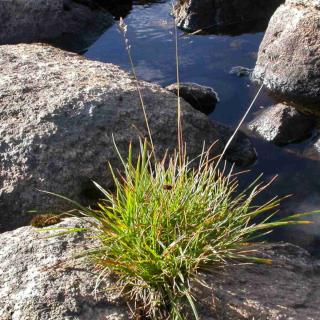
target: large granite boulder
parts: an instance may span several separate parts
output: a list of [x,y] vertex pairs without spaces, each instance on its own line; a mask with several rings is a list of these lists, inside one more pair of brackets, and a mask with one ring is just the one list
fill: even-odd
[[272,142],[278,145],[285,145],[291,143],[300,142],[311,136],[316,124],[314,117],[303,114],[293,107],[280,103],[279,104],[272,106],[266,108],[257,115],[247,126],[252,132],[256,133],[265,140]]
[[[66,319],[79,320],[104,319],[109,320],[120,320],[129,319],[128,310],[122,297],[115,290],[107,291],[101,289],[116,289],[112,277],[105,277],[95,294],[94,290],[97,278],[97,269],[85,260],[75,260],[75,256],[96,245],[92,239],[81,233],[66,234],[58,237],[50,237],[58,231],[39,232],[34,227],[25,227],[0,234],[0,277],[1,281],[0,292],[0,319],[7,320],[62,320]],[[299,319],[314,320],[318,319],[320,311],[319,262],[315,261],[304,249],[288,244],[279,243],[259,245],[251,248],[257,250],[256,255],[273,260],[272,265],[236,265],[204,275],[203,279],[208,284],[207,288],[194,284],[194,292],[201,319],[205,320],[282,319]],[[57,228],[84,227],[85,223],[75,218],[69,218],[57,225]]]
[[222,31],[227,30],[232,33],[247,32],[252,29],[256,31],[261,28],[260,23],[262,23],[262,29],[267,23],[269,19],[279,5],[285,1],[283,0],[179,0],[175,6],[173,12],[176,17],[177,25],[181,28],[187,31],[197,31],[201,30],[205,32],[212,30]]
[[[113,23],[112,15],[106,11],[90,5],[90,0],[6,0],[0,2],[0,19],[1,23],[0,34],[0,44],[9,44],[25,42],[47,41],[61,36],[66,42],[72,43],[64,46],[75,46],[76,41],[78,47],[88,45],[92,42],[108,27]],[[62,42],[61,38],[58,42]]]
[[287,99],[302,105],[307,105],[316,108],[320,107],[320,0],[287,0],[285,4],[280,6],[270,21],[269,26],[260,47],[257,62],[252,76],[253,80],[263,84],[273,92],[281,95]]
[[[122,167],[113,143],[113,136],[121,153],[126,156],[128,149],[128,144],[131,140],[137,151],[138,137],[147,135],[145,122],[135,80],[127,73],[112,65],[87,60],[80,56],[45,45],[9,45],[0,47],[0,116],[1,120],[0,135],[0,219],[1,231],[24,223],[28,216],[23,219],[21,215],[29,210],[62,210],[67,208],[66,203],[37,191],[40,189],[62,194],[88,205],[98,196],[92,186],[91,179],[95,180],[107,187],[111,186],[111,180],[107,172],[108,161],[115,167]],[[159,155],[164,154],[166,149],[176,148],[177,126],[177,99],[175,95],[156,85],[142,82],[139,84],[145,102],[155,146]],[[193,158],[201,153],[203,142],[209,145],[216,141],[222,139],[215,125],[205,116],[186,103],[182,102],[184,137],[186,141],[189,155]],[[251,150],[237,158],[240,162],[253,162],[257,156],[251,144]],[[223,142],[216,144],[215,153],[222,151]],[[226,155],[235,160],[232,150]]]

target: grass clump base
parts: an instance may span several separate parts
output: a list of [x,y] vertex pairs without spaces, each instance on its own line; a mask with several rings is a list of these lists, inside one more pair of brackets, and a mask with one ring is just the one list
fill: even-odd
[[[85,253],[101,270],[98,282],[111,271],[117,275],[119,289],[134,303],[130,305],[134,316],[139,320],[141,315],[147,319],[168,319],[173,320],[186,319],[185,306],[194,319],[199,319],[195,299],[192,292],[191,281],[198,280],[200,272],[227,265],[231,260],[238,259],[257,262],[262,261],[254,258],[245,244],[271,228],[298,222],[287,220],[268,222],[280,200],[276,198],[259,206],[253,205],[253,200],[266,187],[256,181],[244,191],[239,191],[237,178],[231,172],[219,171],[209,159],[209,151],[202,154],[195,164],[179,153],[156,162],[153,152],[149,152],[146,143],[141,143],[138,160],[134,162],[132,158],[132,151],[130,146],[128,158],[124,160],[119,153],[123,166],[122,174],[116,173],[110,165],[117,192],[111,193],[96,184],[97,188],[104,194],[105,198],[99,202],[95,209],[85,208],[70,200],[77,209],[77,215],[88,218],[91,227],[84,229],[97,239],[97,246]],[[266,212],[268,217],[256,225],[252,220]],[[298,223],[308,223],[306,220]]]
[[52,214],[48,213],[50,214],[40,214],[33,217],[30,222],[30,225],[37,228],[42,228],[57,224],[62,221],[62,218],[60,214]]

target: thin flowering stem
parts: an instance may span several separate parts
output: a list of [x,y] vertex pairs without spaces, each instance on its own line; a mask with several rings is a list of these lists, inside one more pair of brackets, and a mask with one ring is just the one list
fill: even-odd
[[153,155],[156,159],[156,155],[153,141],[148,119],[146,111],[146,108],[141,90],[133,61],[131,51],[131,46],[127,37],[126,38],[127,30],[127,26],[124,21],[122,17],[121,16],[119,23],[119,27],[122,32],[124,39],[126,51],[127,51],[130,64],[133,75],[135,80],[136,86],[138,92],[141,105],[143,112],[144,117],[146,126],[147,127],[149,142],[150,142]]
[[[180,155],[180,162],[184,157],[184,152],[183,131],[182,122],[181,107],[180,86],[180,74],[179,55],[178,34],[176,19],[174,19],[174,26],[175,48],[175,53],[176,69],[177,91],[177,117],[178,145],[178,151]],[[173,2],[172,5],[173,7]],[[181,166],[181,161],[180,164]]]
[[227,150],[230,146],[236,135],[240,129],[244,121],[247,117],[249,113],[254,105],[260,94],[263,88],[263,85],[261,85],[255,96],[250,105],[246,111],[244,115],[238,124],[236,128],[231,136],[227,142],[220,156],[219,157],[215,167],[215,169],[217,169],[223,158]]

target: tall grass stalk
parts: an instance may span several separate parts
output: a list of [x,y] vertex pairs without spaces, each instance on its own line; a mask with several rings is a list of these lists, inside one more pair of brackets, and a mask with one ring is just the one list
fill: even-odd
[[[124,157],[114,145],[123,166],[121,175],[109,164],[116,192],[111,192],[94,183],[104,196],[95,208],[87,208],[60,195],[76,209],[78,215],[90,225],[83,230],[96,239],[96,247],[82,253],[100,268],[97,287],[110,271],[117,275],[117,286],[128,300],[133,316],[137,318],[179,320],[190,318],[198,319],[197,302],[192,289],[192,281],[202,282],[201,273],[215,268],[227,266],[233,261],[269,262],[271,261],[255,258],[247,244],[276,227],[285,226],[292,224],[309,224],[309,221],[294,219],[306,217],[305,213],[277,221],[270,221],[277,212],[281,199],[276,197],[260,205],[253,204],[257,197],[267,186],[256,180],[243,190],[239,190],[237,175],[224,167],[219,169],[224,154],[256,100],[262,88],[258,92],[255,98],[216,162],[210,157],[212,146],[205,150],[195,159],[189,160],[187,156],[187,148],[184,144],[182,130],[182,118],[179,88],[177,105],[178,149],[174,153],[159,159],[156,154],[145,106],[131,55],[130,45],[126,37],[127,27],[121,18],[120,27],[123,33],[132,70],[135,79],[148,132],[148,139],[140,139],[140,150],[138,159],[133,159],[133,146],[129,145],[128,156]],[[178,34],[175,26],[176,65],[178,88],[180,83],[179,74]],[[82,231],[78,228],[66,232],[77,232]],[[260,217],[260,223],[255,222]]]
[[[180,73],[179,66],[180,68],[179,55],[179,50],[178,35],[177,24],[175,20],[174,21],[174,28],[175,48],[175,52],[176,70],[177,92],[177,130],[178,138],[177,136],[178,142],[178,151],[180,154],[181,160],[184,156],[184,150],[183,131],[182,122],[181,111],[181,107],[180,86]],[[172,4],[172,9],[173,7],[173,2]]]
[[151,145],[151,149],[153,150],[154,157],[155,155],[155,150],[152,136],[146,111],[146,107],[144,101],[140,87],[138,79],[134,65],[131,53],[131,46],[127,37],[127,26],[124,21],[123,18],[120,18],[119,27],[122,33],[124,39],[126,51],[127,51],[130,64],[133,76],[134,76],[136,86],[139,96],[140,102],[144,117],[145,123],[147,128],[149,141]]

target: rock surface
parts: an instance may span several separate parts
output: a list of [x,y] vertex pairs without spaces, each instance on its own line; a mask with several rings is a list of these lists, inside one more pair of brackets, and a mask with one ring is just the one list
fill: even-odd
[[319,262],[312,259],[307,251],[293,245],[284,243],[282,244],[267,244],[258,249],[262,252],[261,257],[274,260],[272,265],[257,265],[237,266],[226,270],[225,277],[218,273],[209,276],[206,280],[213,288],[213,293],[200,291],[199,301],[208,302],[204,305],[208,308],[211,306],[212,313],[204,319],[242,320],[247,319],[271,320],[290,319],[298,320],[303,319],[310,320],[314,320],[318,319],[320,312],[320,292],[319,281],[320,273]]
[[[235,136],[229,147],[226,152],[226,158],[230,161],[244,167],[248,166],[253,163],[257,160],[257,155],[256,151],[252,146],[251,140],[248,137],[243,131],[239,130]],[[222,123],[215,122],[215,127],[220,137],[220,141],[225,145],[229,142],[228,141],[234,133],[234,129]]]
[[[82,320],[102,319],[113,320],[128,319],[125,308],[115,293],[104,291],[94,295],[95,283],[97,278],[96,273],[90,265],[83,261],[74,261],[73,257],[92,245],[92,240],[85,239],[83,233],[78,233],[60,237],[46,238],[55,232],[41,233],[33,227],[24,227],[13,231],[4,233],[0,235],[1,250],[0,255],[0,277],[1,281],[0,292],[0,320],[61,320],[65,319]],[[83,227],[84,223],[74,218],[59,224],[58,227]],[[112,281],[108,280],[104,285],[112,286]]]
[[[217,93],[210,87],[205,86],[194,83],[180,83],[179,92],[180,90],[180,96],[192,106],[196,109],[204,113],[205,114],[209,114],[213,112],[217,103],[219,102],[219,98]],[[174,83],[166,87],[167,90],[176,94],[178,93],[178,84]]]
[[[23,224],[32,216],[22,216],[27,210],[63,210],[68,208],[65,202],[39,192],[38,189],[59,193],[88,205],[99,196],[93,192],[91,178],[106,187],[111,186],[110,174],[107,176],[107,164],[109,160],[114,167],[122,167],[115,150],[112,138],[112,134],[122,155],[127,155],[129,140],[136,148],[138,143],[138,135],[146,136],[145,124],[135,80],[116,66],[87,60],[80,56],[44,45],[0,46],[0,116],[1,120],[0,137],[0,230],[7,230]],[[164,153],[166,149],[176,148],[177,127],[176,112],[176,96],[159,86],[141,82],[140,86],[145,103],[153,137],[159,155]],[[202,114],[183,101],[182,104],[184,135],[190,157],[195,157],[201,152],[204,140],[209,145],[222,138],[215,126]],[[255,159],[255,152],[252,146],[250,151],[245,160]],[[217,143],[215,153],[221,152],[223,143]]]
[[247,77],[251,76],[253,69],[250,69],[246,67],[240,66],[234,66],[236,67],[232,67],[232,68],[228,74],[235,75],[238,77]]
[[259,21],[266,22],[271,16],[279,5],[285,1],[283,0],[234,0],[230,1],[212,0],[179,0],[174,9],[174,14],[176,17],[178,26],[187,31],[197,31],[199,30],[208,31],[216,29],[219,30],[229,30],[235,32],[235,33],[248,31],[247,28],[256,28]]
[[254,120],[252,120],[248,125],[249,130],[255,132],[266,140],[274,143],[278,145],[283,145],[295,142],[299,142],[311,136],[316,124],[316,122],[312,116],[308,116],[301,113],[294,108],[290,106],[281,103],[264,109]]
[[76,41],[84,45],[94,41],[103,31],[113,23],[112,17],[107,11],[94,9],[88,5],[89,1],[83,0],[13,0],[6,1],[0,1],[0,19],[1,23],[0,36],[0,44],[7,44],[42,41],[56,38],[63,35],[64,39],[70,41]]
[[283,96],[287,99],[291,100],[299,104],[309,105],[316,108],[320,107],[320,0],[287,0],[285,5],[280,6],[271,19],[264,38],[260,46],[257,63],[252,76],[253,80],[263,84],[272,91]]
[[[0,234],[0,276],[1,280],[0,293],[0,320],[61,320],[65,319],[80,320],[102,319],[111,320],[129,319],[123,300],[114,291],[100,291],[95,298],[93,292],[97,277],[96,270],[83,260],[74,260],[74,256],[85,249],[93,247],[94,242],[81,233],[48,238],[54,231],[40,233],[31,226]],[[317,320],[320,312],[319,262],[313,260],[306,251],[293,245],[281,244],[264,244],[254,248],[260,250],[258,256],[273,260],[273,265],[244,265],[227,268],[223,271],[216,271],[211,275],[203,275],[210,288],[194,285],[196,299],[199,304],[200,318],[206,320],[227,320],[260,319],[276,320],[283,319],[296,319]],[[76,218],[69,218],[60,223],[56,227],[81,227],[86,225]],[[103,284],[109,288],[114,284],[111,278],[106,278]]]

